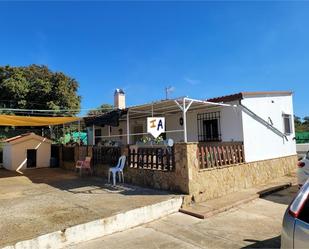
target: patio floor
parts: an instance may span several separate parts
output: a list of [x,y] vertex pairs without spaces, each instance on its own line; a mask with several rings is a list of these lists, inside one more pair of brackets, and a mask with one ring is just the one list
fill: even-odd
[[35,169],[27,170],[21,175],[0,168],[0,216],[1,220],[0,225],[0,247],[13,244],[19,241],[28,239],[67,227],[110,216],[122,212],[163,201],[173,197],[174,195],[167,192],[143,188],[125,184],[118,185],[113,187],[100,177],[91,177],[85,176],[81,177],[74,173],[60,169],[44,168],[46,169]]

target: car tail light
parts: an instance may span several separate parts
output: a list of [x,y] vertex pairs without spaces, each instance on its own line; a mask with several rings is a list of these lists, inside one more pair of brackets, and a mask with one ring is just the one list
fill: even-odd
[[299,191],[297,195],[289,207],[289,213],[295,218],[297,218],[302,210],[308,198],[309,194],[309,180],[307,180],[307,181],[302,187]]
[[305,163],[300,161],[300,163],[299,161],[297,165],[299,165],[297,166],[301,168],[305,166]]

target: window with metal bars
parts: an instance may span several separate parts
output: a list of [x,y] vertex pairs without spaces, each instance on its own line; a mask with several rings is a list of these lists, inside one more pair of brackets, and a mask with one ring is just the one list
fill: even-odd
[[220,112],[209,112],[211,113],[207,113],[197,114],[198,132],[198,141],[200,142],[215,141],[221,141],[221,137],[220,118]]
[[291,119],[291,115],[287,114],[283,114],[282,116],[283,118],[284,128],[284,132],[287,136],[288,135],[292,133],[292,127],[291,123],[292,123]]

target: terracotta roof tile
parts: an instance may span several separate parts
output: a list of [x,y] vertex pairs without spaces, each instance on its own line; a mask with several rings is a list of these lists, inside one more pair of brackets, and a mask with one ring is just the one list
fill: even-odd
[[286,95],[290,95],[293,93],[290,91],[261,91],[257,92],[242,92],[234,94],[217,97],[213,98],[207,99],[207,101],[212,102],[217,102],[215,103],[222,102],[230,102],[240,100],[246,97],[255,96],[277,96]]

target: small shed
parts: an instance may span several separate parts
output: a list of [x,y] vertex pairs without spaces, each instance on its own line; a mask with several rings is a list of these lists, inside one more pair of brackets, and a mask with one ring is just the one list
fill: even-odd
[[27,133],[21,135],[4,140],[5,144],[3,150],[3,167],[9,170],[19,171],[20,170],[30,168],[41,168],[50,166],[51,152],[51,147],[52,141],[44,137],[37,135],[33,133]]

